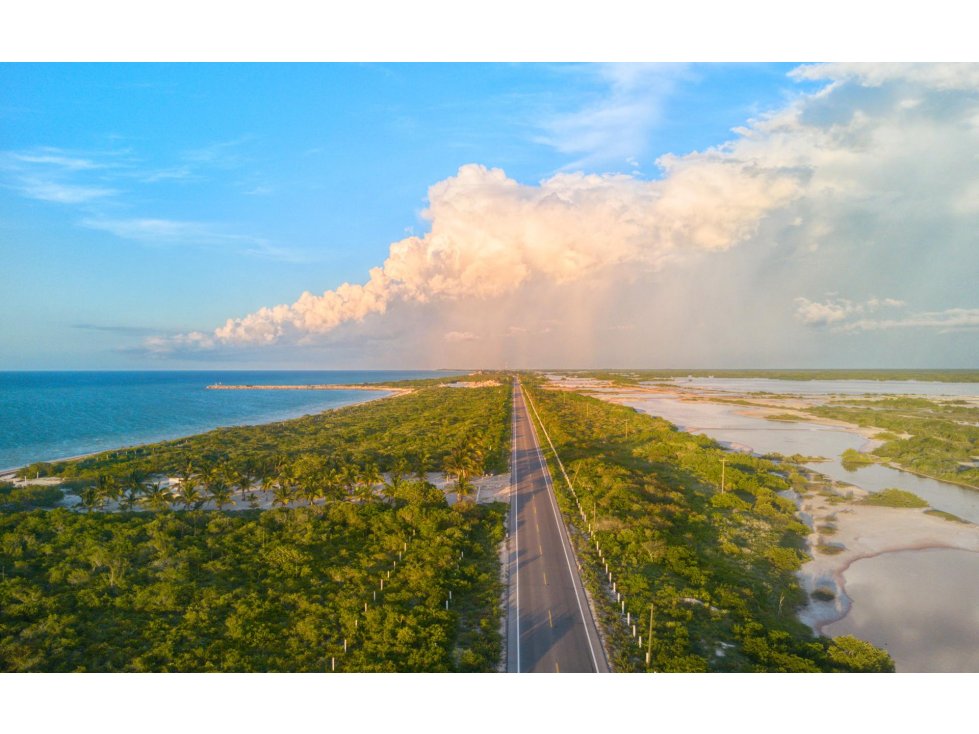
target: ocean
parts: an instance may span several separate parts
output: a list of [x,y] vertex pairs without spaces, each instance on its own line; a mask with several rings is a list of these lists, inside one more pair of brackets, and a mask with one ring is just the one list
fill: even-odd
[[452,375],[457,373],[422,371],[209,371],[77,372],[0,372],[0,471],[38,461],[50,460],[196,434],[223,426],[265,423],[297,417],[375,398],[384,393],[357,390],[321,391],[232,391],[204,389],[210,384],[340,384],[371,383]]

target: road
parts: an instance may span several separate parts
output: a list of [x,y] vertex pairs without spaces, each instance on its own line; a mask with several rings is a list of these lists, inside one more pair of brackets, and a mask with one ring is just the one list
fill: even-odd
[[507,647],[507,672],[610,672],[584,591],[565,525],[559,514],[552,484],[522,388],[517,380],[514,386],[511,470],[513,489],[511,496]]

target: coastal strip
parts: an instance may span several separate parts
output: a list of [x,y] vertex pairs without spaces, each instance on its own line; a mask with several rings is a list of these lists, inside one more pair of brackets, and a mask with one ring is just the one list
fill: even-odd
[[334,384],[274,385],[227,385],[219,383],[217,384],[207,385],[205,389],[212,390],[354,390],[379,391],[399,394],[411,391],[407,389],[378,385],[350,384],[352,385]]
[[[305,412],[286,417],[276,417],[269,419],[259,419],[254,423],[232,423],[204,426],[191,433],[162,434],[139,443],[131,444],[120,443],[108,448],[72,455],[36,459],[28,463],[0,468],[0,482],[12,482],[19,485],[29,484],[29,480],[18,478],[18,473],[35,463],[57,463],[77,461],[112,452],[138,449],[162,442],[179,440],[218,429],[244,425],[265,425],[295,420],[309,414]],[[351,406],[395,397],[411,393],[414,389],[372,385],[216,385],[207,385],[205,389],[222,390],[272,390],[295,389],[330,390],[344,390],[388,393],[330,407],[320,412],[328,412]]]

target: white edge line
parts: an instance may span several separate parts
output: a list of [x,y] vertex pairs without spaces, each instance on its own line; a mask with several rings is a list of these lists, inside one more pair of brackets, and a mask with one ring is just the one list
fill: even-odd
[[[558,514],[553,486],[550,479],[550,475],[544,463],[539,441],[536,441],[536,448],[538,457],[547,485],[550,490],[549,495],[551,500],[552,508],[562,541],[562,545],[569,571],[575,591],[576,600],[585,630],[590,652],[596,672],[600,671],[592,640],[592,633],[581,602],[581,592],[578,586],[578,580],[570,561],[568,550],[569,539],[567,539],[562,531],[563,521]],[[532,401],[529,402],[546,436],[546,431]],[[521,385],[521,395],[523,393]]]
[[520,656],[520,619],[519,596],[519,529],[517,507],[518,509],[518,491],[516,449],[516,423],[515,391],[513,391],[511,449],[511,492],[514,533],[514,581],[516,609],[515,625],[516,629],[516,672],[521,673]]

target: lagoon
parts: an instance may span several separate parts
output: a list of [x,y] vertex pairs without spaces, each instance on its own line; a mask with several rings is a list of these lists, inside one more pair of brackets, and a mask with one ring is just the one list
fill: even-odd
[[897,672],[979,672],[979,554],[962,550],[932,549],[895,552],[854,562],[846,572],[846,592],[853,602],[851,610],[844,618],[823,628],[829,636],[852,634],[887,649],[895,660]]
[[707,378],[691,377],[687,378],[674,378],[665,382],[681,387],[728,392],[741,392],[810,395],[885,395],[962,396],[975,396],[979,390],[979,383],[934,382],[910,380],[789,380],[766,378]]
[[979,524],[979,491],[880,465],[863,466],[854,470],[843,468],[840,458],[845,449],[860,449],[868,444],[867,439],[855,432],[804,421],[784,422],[743,414],[746,407],[734,404],[691,401],[668,395],[623,392],[617,394],[617,402],[665,419],[683,430],[706,435],[731,448],[750,451],[758,454],[775,453],[786,455],[798,454],[824,457],[830,461],[807,464],[809,468],[835,479],[872,491],[893,487],[903,489],[919,495],[934,507]]
[[[900,550],[854,561],[844,572],[845,591],[852,603],[846,616],[821,628],[829,636],[852,634],[889,650],[899,671],[979,672],[979,553],[951,549]],[[829,461],[806,464],[813,470],[874,493],[890,486],[913,492],[934,507],[979,525],[979,491],[875,464],[852,469],[844,468],[839,458],[844,450],[867,448],[869,440],[855,431],[808,422],[781,422],[743,413],[752,408],[738,404],[706,402],[711,393],[697,391],[695,400],[683,400],[680,395],[603,390],[599,390],[620,403],[667,420],[682,429],[708,436],[730,447],[759,453],[797,454],[826,457]],[[761,380],[724,380],[728,398],[747,393]],[[783,384],[785,394],[803,394],[810,383],[771,380]],[[866,385],[836,384],[824,386],[844,394],[861,394]],[[971,384],[968,392],[954,393],[963,396],[976,396],[979,385]],[[919,389],[892,392],[923,394]],[[945,388],[949,384],[930,383]]]

